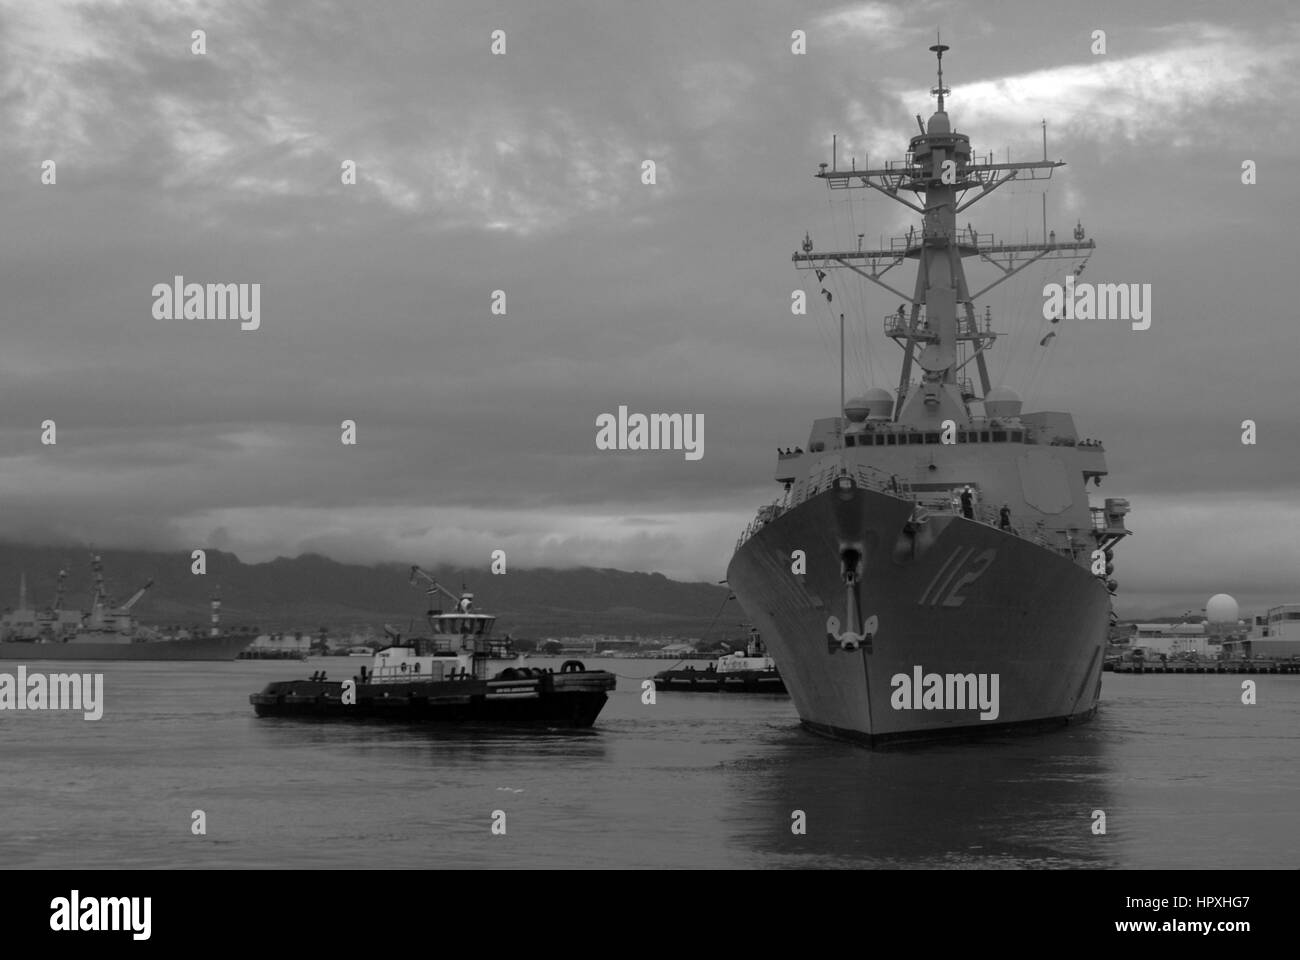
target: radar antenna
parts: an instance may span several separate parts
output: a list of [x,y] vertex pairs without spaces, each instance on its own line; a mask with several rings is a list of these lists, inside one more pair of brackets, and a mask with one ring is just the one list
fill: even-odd
[[[991,234],[977,234],[971,226],[959,231],[956,217],[1006,183],[1048,179],[1065,161],[980,162],[972,156],[969,137],[949,129],[941,58],[949,48],[938,35],[930,50],[936,54],[938,85],[930,92],[938,97],[938,113],[911,138],[906,158],[873,168],[842,170],[821,166],[815,175],[833,189],[874,189],[923,216],[923,227],[876,249],[796,251],[792,261],[806,269],[847,268],[911,305],[910,317],[901,312],[886,320],[886,334],[905,350],[892,419],[931,431],[950,418],[963,425],[970,417],[969,403],[993,390],[985,354],[998,335],[976,323],[975,305],[986,293],[1034,263],[1047,259],[1074,258],[1091,253],[1095,243],[1077,233],[1073,242],[1061,242],[1044,228],[1043,243],[997,242]],[[999,269],[1001,274],[978,290],[969,290],[962,259],[974,256]],[[909,259],[919,260],[917,279],[910,295],[883,276]],[[978,372],[980,390],[959,372],[970,363]],[[923,370],[921,383],[911,382],[913,363]]]
[[943,86],[942,69],[942,54],[950,48],[946,45],[941,44],[939,31],[936,31],[936,44],[931,46],[929,50],[936,53],[938,61],[938,85],[930,91],[932,95],[937,95],[938,99],[937,111],[941,113],[945,112],[945,105],[944,96],[952,91]]

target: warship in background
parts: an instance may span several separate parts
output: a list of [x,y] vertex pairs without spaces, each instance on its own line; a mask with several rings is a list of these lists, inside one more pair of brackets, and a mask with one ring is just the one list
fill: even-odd
[[207,636],[183,633],[173,636],[140,625],[132,610],[153,584],[150,580],[122,604],[116,605],[105,587],[101,556],[92,553],[94,593],[89,613],[63,608],[65,570],[59,570],[53,606],[38,611],[28,606],[25,576],[20,582],[19,607],[0,618],[0,660],[138,660],[232,661],[253,640],[252,636],[224,634],[220,630],[220,598],[213,597],[210,629]]
[[[1107,475],[1103,446],[1079,439],[1069,413],[1025,413],[1015,393],[990,386],[985,354],[997,341],[989,309],[977,320],[976,299],[1040,259],[1084,257],[1095,246],[1078,225],[1071,243],[1045,233],[1042,243],[1003,243],[956,224],[956,215],[1012,179],[1046,179],[1059,162],[1041,161],[999,163],[972,155],[969,137],[952,129],[946,109],[941,57],[948,48],[938,43],[938,109],[912,138],[905,159],[876,169],[839,169],[834,156],[816,175],[832,189],[872,188],[922,214],[923,227],[879,250],[815,252],[809,235],[793,260],[823,281],[828,270],[843,266],[901,296],[881,275],[908,259],[918,262],[910,308],[885,318],[885,332],[905,351],[896,397],[878,387],[845,404],[841,356],[841,416],[815,420],[806,447],[778,455],[775,479],[785,487],[785,498],[763,508],[742,535],[728,569],[728,583],[768,644],[804,725],[817,733],[866,743],[1065,723],[1089,718],[1097,706],[1114,591],[1112,547],[1126,535],[1127,501],[1116,497],[1091,507],[1086,485]],[[995,264],[1002,274],[972,295],[961,262],[973,255]],[[970,363],[978,373],[980,391],[962,371]]]

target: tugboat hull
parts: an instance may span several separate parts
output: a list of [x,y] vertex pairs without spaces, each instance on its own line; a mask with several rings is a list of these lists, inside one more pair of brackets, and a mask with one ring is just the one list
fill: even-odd
[[728,672],[680,670],[671,670],[658,673],[653,679],[656,689],[660,691],[683,692],[730,692],[786,694],[786,687],[778,671],[774,670],[732,671]]
[[556,674],[530,670],[524,675],[505,678],[369,683],[354,684],[354,702],[345,702],[344,683],[303,680],[272,682],[260,693],[249,696],[258,717],[287,717],[326,720],[385,720],[411,723],[442,722],[460,723],[473,722],[581,728],[591,727],[608,699],[606,692],[615,688],[616,677],[604,671],[587,671]]

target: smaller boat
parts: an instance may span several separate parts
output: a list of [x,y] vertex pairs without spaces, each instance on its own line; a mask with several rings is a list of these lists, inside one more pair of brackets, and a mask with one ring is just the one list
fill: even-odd
[[656,689],[663,691],[708,692],[785,693],[786,689],[775,663],[766,653],[757,629],[751,628],[749,641],[744,652],[734,651],[715,660],[701,671],[692,666],[682,669],[673,669],[661,672],[653,678]]
[[[407,722],[471,722],[583,728],[592,726],[617,682],[613,673],[588,669],[578,660],[565,661],[558,670],[524,667],[520,656],[513,665],[493,672],[491,661],[502,656],[499,642],[490,638],[495,617],[474,611],[472,594],[461,592],[455,614],[429,613],[433,636],[404,639],[393,627],[384,628],[392,643],[374,654],[369,669],[363,665],[358,675],[347,681],[329,681],[322,670],[305,680],[276,681],[249,697],[258,717],[294,717],[327,720],[387,720]],[[415,566],[411,577],[421,576],[439,590],[453,596]]]

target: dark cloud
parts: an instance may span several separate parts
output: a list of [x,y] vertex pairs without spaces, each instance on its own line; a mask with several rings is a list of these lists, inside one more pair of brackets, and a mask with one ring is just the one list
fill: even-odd
[[[1134,501],[1125,602],[1154,605],[1225,588],[1284,598],[1295,586],[1295,517],[1294,310],[1283,279],[1294,271],[1290,221],[1300,187],[1287,175],[1297,136],[1277,73],[1295,65],[1296,15],[1277,3],[1171,24],[1176,11],[1015,3],[990,10],[985,28],[947,4],[496,5],[225,3],[184,13],[163,2],[128,6],[72,3],[0,8],[0,119],[4,122],[0,291],[3,472],[0,533],[32,539],[93,539],[105,545],[185,546],[198,539],[257,559],[309,548],[345,559],[480,559],[498,542],[519,562],[613,566],[716,579],[752,510],[774,496],[772,448],[804,443],[812,418],[832,414],[838,393],[834,311],[790,317],[790,290],[811,283],[788,262],[805,229],[825,244],[880,240],[907,223],[884,198],[860,197],[832,212],[812,174],[838,131],[842,159],[898,155],[928,100],[930,31],[945,23],[952,116],[982,150],[1040,151],[1037,117],[1049,116],[1052,152],[1071,161],[1048,191],[1051,224],[1064,231],[1081,219],[1101,246],[1086,268],[1090,280],[1152,284],[1155,313],[1150,331],[1091,321],[1062,328],[1049,353],[1038,350],[1042,286],[1054,273],[1030,271],[987,300],[1007,337],[994,351],[993,372],[1037,408],[1072,410],[1083,434],[1106,439],[1112,473],[1102,492]],[[623,404],[633,411],[703,413],[705,458],[596,451],[594,418]],[[237,321],[155,321],[150,289],[179,273],[194,282],[261,282],[262,329],[241,333]],[[897,350],[879,334],[890,297],[834,288],[854,323],[850,388],[893,384]],[[1013,187],[971,213],[979,229],[1014,238],[1041,230],[1037,191]],[[809,56],[788,54],[792,29],[809,31]],[[1260,187],[1239,185],[1241,160],[1258,162]],[[1087,52],[1097,26],[1108,29],[1108,58]],[[189,31],[207,29],[208,56],[189,54]],[[58,186],[39,185],[39,163],[58,160]],[[505,28],[509,54],[488,56],[488,35]],[[43,419],[59,422],[58,447],[39,445]],[[1257,419],[1261,442],[1243,448],[1239,423]],[[358,446],[339,444],[341,420],[358,422]],[[358,162],[357,187],[339,183],[344,159]],[[640,183],[642,159],[657,161],[659,184]],[[495,289],[508,292],[506,316],[488,310]],[[1200,540],[1175,537],[1194,515]]]

